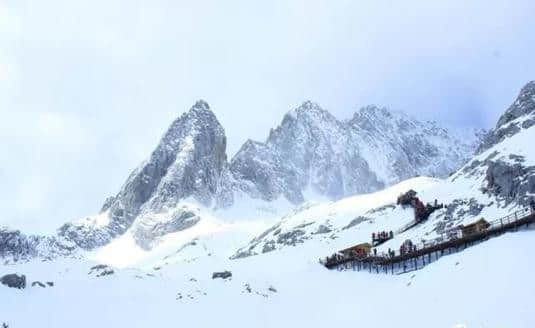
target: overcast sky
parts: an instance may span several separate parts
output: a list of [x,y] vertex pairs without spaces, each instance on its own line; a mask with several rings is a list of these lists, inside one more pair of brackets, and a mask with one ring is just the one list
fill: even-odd
[[317,102],[340,118],[349,118],[357,108],[371,103],[406,111],[423,119],[434,119],[448,124],[489,127],[512,101],[524,83],[535,78],[535,4],[534,0],[472,1],[468,0],[342,1],[182,1],[50,0],[0,1],[0,223],[30,231],[51,231],[65,221],[97,212],[107,196],[116,193],[132,169],[149,154],[171,122],[200,98],[207,100],[227,131],[231,156],[247,138],[264,140],[270,128],[278,124],[285,113],[307,99]]

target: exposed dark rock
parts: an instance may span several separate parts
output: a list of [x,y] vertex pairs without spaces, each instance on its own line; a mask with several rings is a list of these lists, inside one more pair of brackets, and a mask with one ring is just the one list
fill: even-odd
[[315,234],[326,234],[332,232],[332,231],[331,227],[321,224],[318,228],[314,233]]
[[342,228],[342,230],[346,230],[356,226],[362,223],[362,222],[371,221],[372,219],[367,217],[361,216],[359,216],[354,219],[346,226]]
[[297,229],[282,233],[277,236],[277,243],[289,246],[294,246],[299,243],[303,243],[305,239],[309,239],[305,236],[306,234],[307,233],[303,230]]
[[[198,101],[190,110],[173,122],[148,160],[133,172],[115,197],[106,201],[103,209],[109,211],[110,223],[101,228],[80,226],[72,223],[63,226],[58,233],[73,241],[82,248],[90,249],[107,244],[112,239],[128,230],[140,214],[154,214],[176,206],[180,200],[190,197],[207,206],[225,207],[232,203],[232,193],[226,153],[226,137],[222,127],[206,102]],[[178,229],[176,223],[184,218],[175,218],[168,224],[157,228],[159,234]],[[142,246],[148,244],[143,241]]]
[[370,210],[366,212],[366,214],[371,215],[388,210],[392,210],[395,209],[396,206],[393,204],[386,204],[388,205],[381,206]]
[[486,185],[485,191],[494,195],[505,202],[506,205],[514,201],[522,205],[528,205],[530,198],[529,194],[535,193],[535,166],[526,167],[519,163],[512,164],[501,160],[489,162],[486,175],[487,187]]
[[102,213],[106,211],[112,206],[115,201],[115,197],[113,196],[109,196],[105,201],[105,202],[102,207],[100,213]]
[[115,273],[113,269],[106,265],[100,264],[101,265],[97,265],[90,268],[90,272],[87,274],[96,274],[96,277],[101,277],[105,276],[112,275]]
[[474,217],[480,214],[483,209],[484,209],[485,205],[478,203],[476,199],[472,198],[468,201],[468,205],[469,207],[467,211],[466,211],[462,208],[458,210],[456,215],[461,217],[470,216]]
[[[302,105],[285,115],[279,127],[271,130],[266,142],[247,141],[232,160],[230,167],[239,189],[253,197],[271,201],[281,196],[296,204],[305,201],[303,193],[309,187],[318,193],[333,199],[337,199],[349,195],[379,190],[385,186],[416,175],[445,176],[466,162],[479,141],[479,136],[474,136],[474,142],[457,139],[435,123],[415,121],[403,115],[373,106],[362,108],[350,121],[339,121],[330,113],[314,103],[306,101]],[[386,156],[385,162],[389,163],[389,176],[378,177],[374,169],[373,161],[378,156]],[[388,150],[381,154],[361,152],[362,148],[367,149],[379,148]],[[448,143],[452,146],[443,149]],[[440,140],[440,144],[433,141]]]
[[229,271],[224,271],[222,272],[214,272],[212,276],[212,279],[219,279],[217,278],[223,279],[227,279],[232,277],[232,273]]
[[276,249],[275,242],[271,240],[265,243],[262,249],[262,253],[267,253],[272,251]]
[[238,250],[235,254],[230,257],[229,259],[233,260],[246,258],[252,256],[257,255],[257,253],[253,251],[254,247],[255,246],[250,246],[249,249],[242,249]]
[[[499,119],[495,128],[486,135],[483,142],[478,149],[476,153],[481,153],[502,141],[506,138],[514,135],[523,129],[527,129],[534,125],[535,125],[535,81],[531,81],[522,88],[517,98],[514,102]],[[520,124],[514,121],[522,117],[524,121]]]
[[0,278],[0,283],[8,287],[13,288],[22,289],[26,288],[26,276],[24,275],[12,274],[8,274]]
[[46,285],[43,283],[39,281],[34,281],[31,286],[34,287],[39,286],[37,287],[46,288]]
[[6,228],[0,228],[0,257],[12,262],[27,261],[35,257],[52,258],[59,256],[71,255],[75,249],[74,245],[65,241],[61,241],[54,237],[36,236],[26,235],[17,230],[10,230]]

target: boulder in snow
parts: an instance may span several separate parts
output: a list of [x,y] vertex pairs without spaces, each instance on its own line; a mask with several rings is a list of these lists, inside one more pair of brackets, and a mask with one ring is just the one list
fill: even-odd
[[8,287],[13,288],[23,289],[26,288],[26,276],[24,275],[13,274],[9,274],[0,278],[0,283]]
[[212,279],[216,279],[219,278],[223,279],[227,279],[231,277],[232,277],[232,273],[229,271],[225,271],[221,272],[214,272],[212,276]]

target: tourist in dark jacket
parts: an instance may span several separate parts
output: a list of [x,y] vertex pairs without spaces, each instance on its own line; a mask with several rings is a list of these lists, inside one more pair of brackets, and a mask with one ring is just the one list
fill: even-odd
[[530,203],[530,206],[532,211],[535,211],[535,200],[532,196]]

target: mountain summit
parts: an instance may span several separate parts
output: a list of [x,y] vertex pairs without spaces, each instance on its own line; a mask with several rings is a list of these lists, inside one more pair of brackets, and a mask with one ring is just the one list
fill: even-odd
[[331,199],[338,199],[345,196],[379,190],[383,187],[417,175],[426,175],[445,177],[467,161],[477,146],[479,140],[474,133],[463,138],[433,122],[421,122],[411,118],[404,114],[373,106],[363,107],[350,121],[341,121],[315,103],[308,101],[285,115],[279,127],[271,131],[265,143],[249,141],[241,148],[231,162],[231,170],[236,180],[240,182],[243,190],[253,196],[269,201],[282,196],[296,204],[303,202],[307,194],[325,196]]
[[[132,172],[117,195],[107,200],[102,215],[107,217],[106,223],[96,228],[93,226],[88,229],[86,224],[67,224],[60,230],[63,235],[67,235],[83,248],[91,248],[105,244],[115,237],[122,234],[130,228],[138,216],[167,212],[176,207],[181,200],[190,198],[208,207],[215,205],[225,206],[232,202],[232,194],[220,183],[227,178],[226,136],[223,128],[206,102],[200,99],[185,113],[173,122],[150,157]],[[95,231],[98,231],[98,238],[94,238]]]
[[535,125],[535,81],[530,81],[521,90],[518,96],[513,103],[498,120],[496,127],[487,134],[484,141],[478,149],[477,153],[481,153],[507,138],[517,134],[519,131],[527,129],[534,125]]
[[63,225],[58,232],[59,239],[71,242],[84,249],[91,249],[108,244],[112,240],[128,231],[140,247],[149,250],[160,237],[189,228],[201,221],[201,215],[197,208],[220,210],[243,205],[238,203],[261,203],[260,207],[271,206],[272,202],[281,200],[290,205],[300,204],[308,200],[325,199],[335,200],[351,195],[376,191],[410,177],[424,175],[444,177],[467,161],[476,147],[477,138],[473,135],[463,138],[433,122],[420,122],[404,114],[373,106],[364,107],[349,120],[341,121],[317,104],[308,100],[284,116],[280,125],[271,131],[265,142],[247,141],[229,163],[227,159],[225,131],[206,102],[200,100],[173,122],[147,160],[132,172],[117,194],[107,199],[100,214]]

